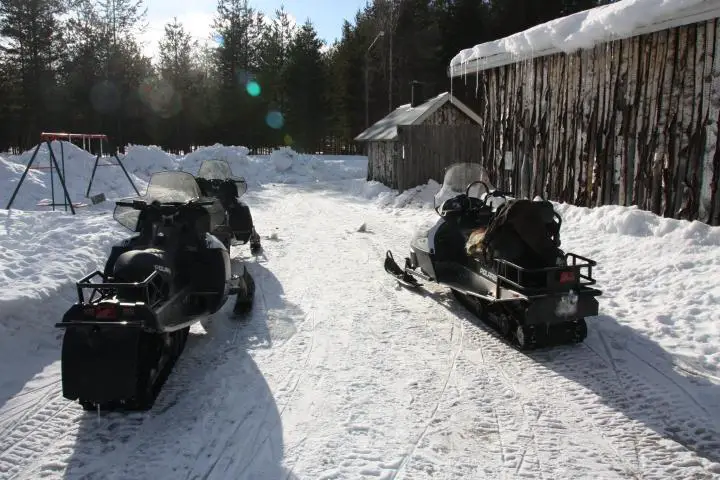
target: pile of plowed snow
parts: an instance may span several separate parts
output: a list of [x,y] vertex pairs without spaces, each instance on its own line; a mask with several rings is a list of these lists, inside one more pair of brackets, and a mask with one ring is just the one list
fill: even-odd
[[[321,156],[300,154],[287,147],[281,147],[268,156],[248,156],[249,149],[242,146],[217,145],[202,147],[184,156],[173,156],[154,146],[129,145],[125,153],[118,156],[141,195],[145,192],[149,178],[155,172],[179,169],[196,175],[202,162],[211,159],[227,160],[235,175],[244,177],[252,186],[276,183],[300,184],[365,178],[367,159],[361,156]],[[13,208],[23,210],[47,210],[47,207],[39,206],[38,202],[51,200],[54,189],[55,203],[62,203],[64,194],[57,174],[49,171],[50,157],[47,145],[43,143],[13,203]],[[90,203],[86,194],[96,157],[88,152],[68,142],[62,142],[66,183],[72,202]],[[135,195],[135,190],[114,157],[103,156],[100,161],[93,180],[90,195],[104,193],[107,199],[112,200]],[[35,149],[34,148],[19,155],[0,155],[0,202],[3,207],[7,204]],[[56,141],[51,144],[59,163],[62,159],[60,147],[61,142]]]

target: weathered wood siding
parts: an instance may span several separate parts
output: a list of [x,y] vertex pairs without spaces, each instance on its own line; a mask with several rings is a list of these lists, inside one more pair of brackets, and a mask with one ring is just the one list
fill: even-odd
[[397,188],[396,170],[394,166],[394,158],[399,151],[400,146],[397,141],[376,141],[374,142],[368,142],[368,170],[367,179],[378,181],[392,188]]
[[[569,55],[559,54],[525,61],[481,72],[477,75],[481,107],[482,162],[489,167],[497,183],[510,182],[516,191],[585,206],[609,204],[633,205],[669,217],[695,219],[715,225],[720,224],[720,194],[717,190],[720,165],[718,126],[720,119],[720,22],[716,19],[604,44]],[[512,170],[504,169],[506,152],[512,157]]]
[[448,102],[443,105],[426,119],[422,124],[425,125],[462,125],[477,124],[458,108]]
[[398,139],[394,141],[367,142],[368,166],[367,180],[376,180],[392,188],[404,190],[427,182],[428,178],[442,179],[442,170],[449,164],[454,163],[452,152],[461,149],[464,153],[463,158],[473,155],[474,161],[479,161],[478,153],[480,145],[477,123],[451,103],[446,103],[417,126],[398,126]]
[[472,122],[467,124],[457,125],[424,125],[398,127],[401,146],[401,155],[396,157],[394,169],[397,173],[397,184],[393,187],[402,191],[419,185],[426,184],[430,178],[442,183],[445,169],[451,164],[461,162],[478,163],[482,160],[480,154],[483,138],[482,134],[476,123]]

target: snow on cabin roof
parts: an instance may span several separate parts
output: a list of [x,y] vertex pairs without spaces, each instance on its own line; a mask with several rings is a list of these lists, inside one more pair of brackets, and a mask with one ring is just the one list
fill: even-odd
[[720,17],[720,2],[716,0],[621,0],[614,3],[583,11],[538,25],[526,30],[498,40],[477,45],[472,48],[462,50],[451,60],[448,73],[450,77],[461,76],[521,61],[562,52],[571,53],[581,49],[589,49],[598,44],[645,34]]
[[355,137],[354,141],[389,141],[394,140],[398,137],[397,126],[414,125],[422,124],[425,120],[447,102],[451,103],[457,107],[475,122],[481,123],[480,117],[459,100],[453,96],[448,92],[444,92],[415,107],[411,107],[411,104],[402,105]]

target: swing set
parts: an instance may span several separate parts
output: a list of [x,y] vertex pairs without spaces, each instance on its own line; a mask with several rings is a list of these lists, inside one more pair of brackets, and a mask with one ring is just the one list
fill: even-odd
[[[67,141],[71,143],[75,140],[82,140],[82,148],[90,152],[94,141],[98,141],[98,148],[91,176],[86,191],[85,197],[90,199],[93,204],[99,203],[105,200],[104,194],[100,194],[90,197],[90,192],[96,171],[98,167],[120,167],[136,193],[140,196],[139,192],[118,155],[117,148],[109,158],[114,158],[117,163],[100,163],[103,153],[103,146],[108,143],[108,137],[102,134],[44,133],[40,135],[41,140],[35,149],[5,209],[10,209],[23,182],[29,170],[50,170],[51,201],[41,201],[36,205],[51,207],[54,211],[56,206],[63,206],[66,212],[69,208],[74,216],[76,208],[87,207],[88,203],[72,202],[66,184],[64,147],[62,141]],[[49,153],[49,166],[33,166],[40,148],[46,143]],[[63,203],[56,203],[54,175],[57,175],[63,191]],[[58,161],[51,144],[55,140],[60,140],[60,164]]]

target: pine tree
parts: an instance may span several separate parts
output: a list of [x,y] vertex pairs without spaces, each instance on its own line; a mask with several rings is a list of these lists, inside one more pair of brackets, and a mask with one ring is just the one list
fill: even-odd
[[263,16],[249,6],[248,0],[218,0],[217,11],[213,26],[219,41],[217,52],[217,60],[220,74],[225,85],[236,85],[238,79],[247,81],[249,72],[256,70],[258,66],[258,47],[261,39]]
[[328,87],[326,67],[321,50],[325,42],[319,39],[312,23],[308,20],[299,30],[290,46],[288,54],[288,62],[284,77],[284,82],[287,93],[287,129],[295,145],[302,150],[314,152],[321,145],[326,128],[327,104],[326,91]]
[[0,47],[4,59],[5,89],[8,95],[3,101],[14,105],[10,118],[15,120],[19,126],[17,133],[22,144],[29,145],[36,143],[41,130],[51,126],[51,110],[58,110],[48,107],[56,103],[57,83],[56,75],[62,43],[61,30],[59,26],[58,16],[63,13],[63,3],[59,0],[0,0],[0,36],[4,37],[4,45]]
[[258,70],[262,85],[268,93],[266,97],[272,108],[277,108],[282,112],[285,108],[285,102],[286,90],[282,80],[288,60],[289,50],[296,32],[295,23],[281,5],[279,10],[275,10],[275,16],[268,23],[264,29],[259,47],[259,56],[260,62]]
[[241,141],[247,144],[257,144],[260,139],[260,126],[264,121],[262,98],[254,98],[262,95],[262,88],[257,82],[258,56],[263,24],[263,16],[250,7],[247,0],[218,0],[217,13],[213,26],[219,42],[217,49],[216,66],[219,77],[218,104],[220,108],[218,118],[218,136],[225,144],[237,143]]
[[69,111],[74,116],[69,121],[74,131],[100,131],[108,134],[116,145],[124,145],[125,141],[131,138],[136,142],[147,141],[146,127],[143,123],[149,108],[140,93],[140,85],[152,75],[152,66],[141,50],[137,38],[143,29],[146,13],[141,0],[77,0],[72,17],[68,22],[68,53],[63,69],[63,79]]
[[165,119],[168,129],[168,136],[167,143],[172,149],[187,150],[190,144],[190,124],[191,120],[185,110],[189,106],[192,99],[191,85],[196,73],[193,57],[198,48],[197,42],[193,41],[190,35],[176,19],[165,25],[165,31],[163,39],[159,43],[159,69],[161,77],[157,90],[158,95],[154,99],[156,103],[156,111],[159,116]]
[[144,32],[147,9],[144,5],[144,0],[95,0],[94,5],[102,38],[102,46],[104,50],[105,59],[108,65],[108,69],[112,69],[112,64],[122,60],[122,47],[130,43],[136,43],[137,34]]

